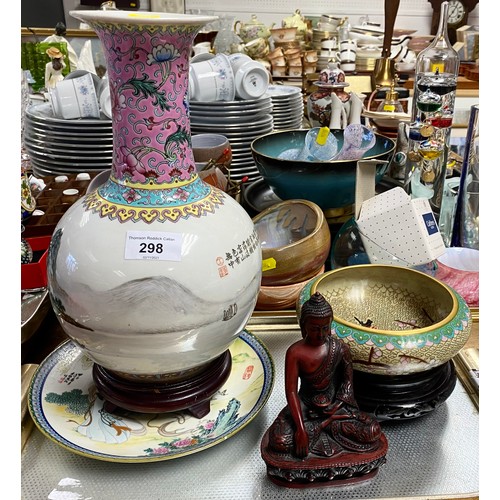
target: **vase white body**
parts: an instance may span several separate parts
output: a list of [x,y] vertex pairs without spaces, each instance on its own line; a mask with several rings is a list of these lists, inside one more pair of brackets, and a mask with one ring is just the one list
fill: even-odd
[[256,303],[261,277],[261,249],[251,218],[233,198],[199,179],[192,153],[187,95],[190,53],[194,37],[200,28],[215,18],[161,13],[138,13],[115,11],[76,11],[71,14],[95,29],[106,55],[113,113],[114,158],[110,179],[73,205],[56,226],[49,251],[48,278],[52,305],[64,330],[94,362],[107,369],[132,377],[161,376],[199,369],[225,352],[247,323]]

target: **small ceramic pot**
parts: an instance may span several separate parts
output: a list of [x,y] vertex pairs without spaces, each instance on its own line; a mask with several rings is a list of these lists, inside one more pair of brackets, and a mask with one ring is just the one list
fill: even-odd
[[192,148],[194,157],[196,164],[201,163],[205,165],[212,160],[214,165],[221,165],[227,168],[230,167],[232,156],[231,146],[229,140],[225,135],[212,133],[192,134]]
[[323,69],[319,74],[318,79],[319,84],[336,85],[345,83],[345,72],[339,67],[338,63],[330,63],[327,68]]

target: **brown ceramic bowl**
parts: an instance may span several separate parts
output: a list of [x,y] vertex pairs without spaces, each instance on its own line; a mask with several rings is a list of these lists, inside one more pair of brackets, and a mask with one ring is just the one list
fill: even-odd
[[[256,303],[255,309],[260,311],[264,310],[273,311],[291,309],[295,309],[297,300],[302,289],[309,281],[307,278],[306,280],[296,283],[285,285],[281,285],[261,286]],[[325,266],[322,267],[316,276],[318,276],[324,272]]]
[[315,276],[324,264],[329,253],[331,241],[330,231],[323,211],[314,203],[308,200],[294,199],[278,203],[264,210],[252,219],[261,242],[263,267],[261,284],[265,286],[294,284]]

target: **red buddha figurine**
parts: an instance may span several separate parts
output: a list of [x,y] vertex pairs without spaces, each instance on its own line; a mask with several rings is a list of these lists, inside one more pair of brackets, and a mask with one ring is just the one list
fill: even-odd
[[385,463],[388,444],[379,423],[368,414],[360,411],[353,394],[353,373],[351,357],[348,346],[331,336],[332,308],[320,293],[316,293],[301,307],[300,326],[303,338],[290,346],[287,351],[285,361],[285,386],[287,405],[279,414],[264,436],[261,443],[261,455],[267,466],[268,477],[277,484],[297,488],[313,486],[344,485],[372,478],[377,472],[379,467]]

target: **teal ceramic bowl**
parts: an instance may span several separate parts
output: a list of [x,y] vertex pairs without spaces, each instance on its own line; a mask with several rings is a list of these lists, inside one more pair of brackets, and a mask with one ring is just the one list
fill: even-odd
[[469,307],[463,298],[452,288],[427,274],[409,268],[396,266],[368,264],[351,266],[327,272],[309,281],[301,291],[296,303],[298,317],[303,304],[316,292],[321,293],[332,307],[334,316],[331,327],[332,335],[349,346],[353,360],[353,367],[359,371],[381,375],[403,375],[426,371],[446,363],[455,356],[466,343],[470,335],[472,323]]
[[[355,189],[357,161],[349,160],[317,162],[280,159],[278,157],[282,152],[291,149],[300,149],[304,143],[308,129],[299,129],[273,132],[259,137],[251,143],[251,151],[258,170],[266,182],[276,195],[282,200],[297,199],[305,199],[313,202],[320,206],[323,210],[343,207],[355,203]],[[363,159],[372,159],[381,160],[376,169],[376,183],[380,182],[386,172],[395,149],[395,143],[392,139],[376,133],[376,144],[364,155]],[[342,149],[343,141],[343,131],[333,131],[338,141],[338,149]]]

